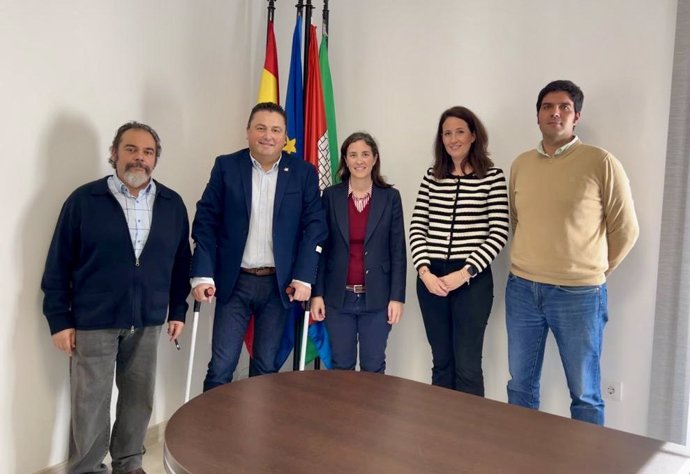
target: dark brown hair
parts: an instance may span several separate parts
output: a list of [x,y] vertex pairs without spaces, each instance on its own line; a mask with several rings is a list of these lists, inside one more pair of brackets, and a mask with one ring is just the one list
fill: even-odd
[[116,167],[116,160],[113,160],[113,155],[116,153],[123,136],[126,131],[134,129],[135,130],[142,130],[148,132],[154,140],[155,144],[156,165],[161,154],[162,148],[160,139],[158,134],[151,126],[135,121],[130,121],[119,127],[114,138],[110,150],[112,151],[108,161],[115,169]]
[[339,166],[337,171],[339,178],[342,182],[349,180],[351,173],[347,166],[346,161],[347,152],[350,145],[358,141],[364,141],[366,145],[370,147],[373,154],[376,159],[371,171],[372,180],[374,185],[381,188],[388,188],[393,186],[386,182],[380,173],[380,157],[378,147],[373,137],[369,134],[365,132],[355,132],[346,138],[341,145]]
[[584,95],[581,89],[571,81],[567,80],[557,80],[551,82],[544,87],[539,93],[536,105],[537,113],[539,112],[544,96],[551,92],[566,92],[573,101],[575,113],[579,113],[583,107]]
[[247,129],[250,129],[251,122],[254,117],[256,113],[264,111],[268,112],[277,113],[283,117],[285,124],[287,123],[286,113],[283,108],[279,105],[271,102],[262,102],[256,104],[252,109],[249,116],[247,123]]
[[488,135],[484,126],[477,116],[470,110],[465,107],[459,106],[455,106],[444,111],[439,119],[437,133],[434,145],[434,163],[432,167],[433,175],[436,179],[440,179],[450,176],[454,168],[453,160],[447,152],[443,143],[443,124],[448,118],[453,117],[464,120],[475,137],[475,141],[471,145],[469,153],[461,165],[463,169],[468,165],[472,167],[473,171],[477,177],[482,178],[485,176],[489,168],[493,166],[493,161],[489,158],[488,147]]

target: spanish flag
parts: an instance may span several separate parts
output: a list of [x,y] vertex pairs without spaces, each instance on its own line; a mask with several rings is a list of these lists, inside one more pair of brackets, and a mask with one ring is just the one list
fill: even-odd
[[[277,52],[276,44],[273,25],[273,21],[268,21],[267,30],[267,36],[265,60],[260,82],[257,103],[270,102],[279,104],[279,82]],[[253,357],[254,323],[254,316],[252,315],[250,319],[244,339],[245,345],[250,356]],[[252,373],[252,363],[250,363],[250,376]]]
[[273,25],[273,21],[268,21],[267,36],[265,60],[260,82],[257,103],[268,102],[279,104],[279,79],[278,68],[277,51]]

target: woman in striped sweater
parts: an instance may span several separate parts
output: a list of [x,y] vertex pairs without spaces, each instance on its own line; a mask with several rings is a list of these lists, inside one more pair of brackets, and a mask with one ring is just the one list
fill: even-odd
[[435,158],[433,167],[428,170],[421,183],[410,227],[410,243],[413,261],[418,272],[417,293],[428,339],[433,355],[432,384],[481,396],[485,393],[481,365],[484,333],[493,302],[493,281],[490,264],[506,244],[509,231],[509,213],[506,181],[502,170],[494,167],[487,150],[488,138],[485,128],[475,114],[465,107],[456,106],[444,111],[440,118],[435,143]]

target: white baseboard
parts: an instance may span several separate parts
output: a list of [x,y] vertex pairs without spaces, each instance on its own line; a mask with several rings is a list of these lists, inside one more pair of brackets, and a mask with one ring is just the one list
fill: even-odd
[[[156,425],[150,426],[147,430],[145,438],[145,446],[148,446],[159,443],[163,443],[164,439],[165,428],[167,423],[167,420]],[[34,474],[67,474],[67,460],[61,463],[38,471]]]
[[164,439],[165,429],[168,421],[164,421],[156,425],[150,426],[147,430],[145,441],[145,446],[147,446],[159,443],[163,443]]

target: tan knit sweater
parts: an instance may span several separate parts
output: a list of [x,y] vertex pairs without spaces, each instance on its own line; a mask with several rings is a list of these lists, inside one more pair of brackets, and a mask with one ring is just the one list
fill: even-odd
[[619,161],[604,149],[583,144],[579,140],[557,157],[547,157],[534,150],[521,154],[512,164],[509,186],[511,225],[514,234],[511,251],[511,270],[515,275],[537,282],[566,286],[597,285],[606,281],[606,276],[616,268],[632,248],[639,234],[629,181]]

